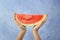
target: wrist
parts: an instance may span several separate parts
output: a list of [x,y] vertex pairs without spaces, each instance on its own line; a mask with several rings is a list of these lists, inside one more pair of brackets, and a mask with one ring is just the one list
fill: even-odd
[[21,32],[26,32],[26,30],[21,30]]
[[38,33],[38,31],[37,30],[33,30],[33,33]]
[[33,29],[33,31],[38,31],[38,29]]

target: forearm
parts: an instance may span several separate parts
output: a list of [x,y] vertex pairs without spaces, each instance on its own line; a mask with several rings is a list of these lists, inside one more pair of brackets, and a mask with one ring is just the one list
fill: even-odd
[[33,31],[33,33],[35,40],[41,40],[40,35],[39,37],[38,31]]
[[17,38],[17,40],[23,40],[24,34],[25,36],[26,31],[21,31]]

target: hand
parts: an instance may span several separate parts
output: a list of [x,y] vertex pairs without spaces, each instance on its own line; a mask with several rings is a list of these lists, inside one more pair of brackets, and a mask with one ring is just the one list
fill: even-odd
[[14,14],[14,18],[16,23],[19,27],[21,30],[26,31],[26,27],[18,22],[16,19],[16,14]]
[[42,21],[39,25],[35,25],[33,29],[33,31],[38,31],[41,26],[46,22],[48,16],[49,15],[45,14],[46,15],[46,19]]

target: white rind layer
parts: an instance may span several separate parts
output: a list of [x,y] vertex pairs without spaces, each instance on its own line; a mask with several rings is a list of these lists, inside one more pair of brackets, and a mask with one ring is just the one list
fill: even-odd
[[19,21],[16,16],[14,14],[14,19],[18,22],[20,23],[19,24],[26,26],[32,26],[37,25],[38,26],[42,21],[46,21],[47,20],[47,16],[49,15],[45,14],[42,14],[44,15],[43,19],[33,24],[25,24]]

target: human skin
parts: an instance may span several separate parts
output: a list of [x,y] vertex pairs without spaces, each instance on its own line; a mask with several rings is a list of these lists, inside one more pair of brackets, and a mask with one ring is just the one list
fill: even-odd
[[[40,25],[33,27],[33,33],[35,40],[41,40],[40,35],[39,37],[38,31],[41,27],[46,21],[48,19],[43,20],[40,24]],[[17,24],[21,30],[21,31],[18,36],[16,40],[23,40],[24,36],[26,32],[26,27],[25,26],[20,24],[15,20]],[[46,15],[47,17],[47,14]]]
[[18,36],[16,40],[23,40],[24,36],[26,32],[26,30],[21,30],[21,31]]
[[26,32],[26,27],[22,25],[16,20],[15,15],[14,14],[14,18],[16,23],[19,27],[20,30],[21,28],[21,31],[18,36],[16,40],[23,40],[23,38]]
[[42,25],[47,21],[45,20],[43,21],[42,21],[40,25],[33,28],[33,33],[35,40],[41,40],[40,35],[39,37],[38,31]]
[[38,31],[41,27],[47,20],[48,15],[46,13],[46,19],[42,21],[39,25],[34,27],[33,29],[33,33],[35,40],[41,40],[40,35],[39,37]]
[[19,26],[21,30],[21,31],[18,36],[16,40],[23,40],[24,36],[26,32],[26,27],[25,27],[21,25]]

